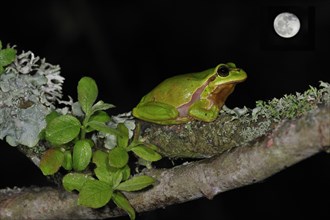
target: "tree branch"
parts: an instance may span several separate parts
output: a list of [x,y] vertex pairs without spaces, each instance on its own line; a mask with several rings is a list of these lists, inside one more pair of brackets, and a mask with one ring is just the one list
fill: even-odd
[[[141,212],[191,200],[205,196],[210,199],[222,192],[260,181],[294,164],[323,150],[330,146],[330,87],[328,83],[321,82],[320,90],[312,87],[302,94],[286,95],[280,99],[274,99],[268,102],[259,101],[254,109],[223,109],[216,121],[209,123],[195,121],[181,125],[161,126],[142,122],[140,140],[157,145],[164,157],[175,157],[206,158],[201,160],[185,164],[168,169],[153,169],[143,171],[148,175],[155,177],[158,181],[152,188],[139,192],[125,194],[136,211]],[[0,139],[5,139],[10,145],[15,146],[20,150],[38,166],[43,152],[49,147],[45,141],[40,141],[40,133],[46,126],[45,116],[54,109],[65,114],[69,113],[79,115],[79,109],[72,100],[62,101],[62,84],[64,79],[60,74],[60,68],[34,56],[32,52],[23,53],[10,65],[6,68],[6,72],[0,76]],[[44,188],[32,187],[21,189],[17,188],[0,190],[0,219],[96,219],[124,215],[123,211],[118,208],[108,205],[100,209],[91,209],[77,205],[77,194],[69,193],[59,188]],[[95,138],[100,148],[106,145],[104,134],[96,133]],[[56,109],[56,103],[61,103],[67,106],[60,109]],[[53,179],[61,184],[61,177]]]
[[[330,143],[330,106],[323,106],[297,119],[291,120],[285,120],[280,123],[267,135],[254,141],[247,145],[234,148],[214,157],[186,164],[169,169],[153,169],[145,172],[157,178],[158,182],[153,188],[142,192],[126,194],[134,208],[139,212],[147,211],[177,203],[180,203],[202,197],[212,198],[219,193],[254,183],[262,180],[294,164],[323,150],[329,149]],[[112,209],[108,206],[97,210],[76,206],[76,195],[59,189],[47,188],[35,189],[37,188],[20,189],[0,190],[0,219],[14,218],[19,219],[44,219],[103,218],[123,215],[122,211],[117,208]]]

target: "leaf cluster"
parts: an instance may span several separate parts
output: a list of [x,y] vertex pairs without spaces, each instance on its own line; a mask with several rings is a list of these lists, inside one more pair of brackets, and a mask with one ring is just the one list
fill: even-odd
[[[63,185],[65,189],[69,191],[76,190],[79,192],[78,204],[94,208],[99,208],[105,205],[111,200],[118,206],[126,211],[129,215],[131,219],[135,219],[135,213],[130,204],[121,191],[135,191],[140,190],[149,186],[155,182],[154,178],[147,176],[131,176],[131,170],[128,164],[131,152],[137,157],[150,163],[161,159],[161,155],[157,153],[157,147],[150,144],[145,144],[139,140],[135,140],[130,141],[128,129],[123,123],[119,123],[116,128],[109,127],[107,124],[112,118],[104,111],[115,106],[100,101],[96,102],[98,94],[98,88],[95,81],[89,77],[83,77],[79,82],[77,87],[78,95],[78,101],[84,114],[83,118],[79,118],[73,115],[61,115],[55,111],[51,113],[46,117],[47,125],[41,135],[52,147],[45,152],[41,158],[40,167],[44,175],[53,175],[62,167],[68,172],[63,179]],[[112,150],[96,147],[94,142],[89,137],[91,132],[100,132],[116,136],[117,144]]]

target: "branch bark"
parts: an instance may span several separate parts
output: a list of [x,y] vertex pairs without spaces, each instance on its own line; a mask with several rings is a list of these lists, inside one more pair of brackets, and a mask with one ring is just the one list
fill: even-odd
[[[180,203],[202,197],[212,198],[219,193],[254,183],[262,180],[292,165],[321,151],[330,149],[330,106],[323,106],[298,119],[282,121],[271,132],[249,144],[231,149],[213,157],[175,167],[171,169],[153,169],[145,172],[149,175],[154,176],[159,182],[152,188],[142,192],[126,194],[134,208],[139,212],[147,211],[177,203]],[[0,190],[0,219],[72,219],[87,218],[91,219],[111,217],[125,214],[117,208],[112,209],[108,206],[97,210],[76,206],[76,194],[68,193],[60,189],[50,188],[36,188]]]

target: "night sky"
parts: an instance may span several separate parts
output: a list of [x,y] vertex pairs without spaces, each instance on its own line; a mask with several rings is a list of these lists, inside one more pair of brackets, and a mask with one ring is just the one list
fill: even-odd
[[[305,91],[310,85],[318,86],[320,80],[330,82],[328,66],[330,62],[330,1],[323,0],[309,1],[237,1],[208,1],[204,0],[178,1],[161,0],[155,1],[89,1],[85,0],[65,1],[8,1],[0,5],[0,40],[5,44],[17,45],[17,51],[31,51],[53,64],[59,64],[66,79],[64,86],[64,97],[70,96],[76,99],[76,84],[83,75],[95,78],[99,87],[99,99],[117,106],[110,114],[116,114],[130,111],[139,101],[141,97],[163,80],[174,75],[205,70],[224,62],[233,62],[247,72],[248,78],[246,82],[239,84],[227,102],[227,107],[254,107],[255,101],[281,97],[285,94]],[[324,152],[293,166],[260,183],[234,190],[218,195],[212,200],[202,199],[156,211],[140,214],[137,219],[145,220],[186,219],[212,219],[233,220],[245,218],[250,219],[281,219],[285,218],[306,219],[330,219],[330,212],[328,203],[330,179],[330,156]],[[0,161],[2,173],[0,187],[43,185],[48,184],[39,170],[13,148],[2,142]],[[288,39],[280,38],[273,29],[272,22],[277,14],[286,10],[297,15],[301,23],[301,30],[295,37]]]

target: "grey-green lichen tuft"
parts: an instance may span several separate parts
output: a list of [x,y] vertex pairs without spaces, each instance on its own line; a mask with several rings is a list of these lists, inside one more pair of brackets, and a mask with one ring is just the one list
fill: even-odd
[[310,88],[303,93],[290,94],[283,97],[279,99],[275,98],[269,101],[257,101],[255,110],[254,108],[252,114],[253,119],[257,119],[259,117],[264,117],[273,119],[275,121],[279,121],[283,119],[291,119],[296,118],[304,114],[313,109],[317,108],[319,104],[330,105],[330,84],[325,82],[320,81],[320,89],[310,86]]
[[39,140],[38,136],[41,130],[46,127],[45,117],[51,110],[55,108],[54,103],[62,98],[62,86],[64,79],[60,74],[60,66],[48,64],[45,60],[35,56],[32,52],[24,52],[18,55],[13,63],[5,69],[4,73],[0,77],[0,139],[5,139],[11,146],[24,145],[30,147],[35,146]]
[[[247,124],[246,128],[241,130],[240,134],[246,142],[248,142],[254,139],[267,133],[270,129],[272,124],[278,122],[282,120],[291,119],[297,118],[307,113],[316,108],[320,105],[330,105],[330,83],[320,81],[320,89],[310,86],[310,88],[303,93],[299,93],[286,95],[279,99],[275,98],[271,100],[267,101],[257,101],[255,108],[249,111],[245,112],[241,119],[243,121]],[[258,121],[258,126],[247,126],[250,124]]]

